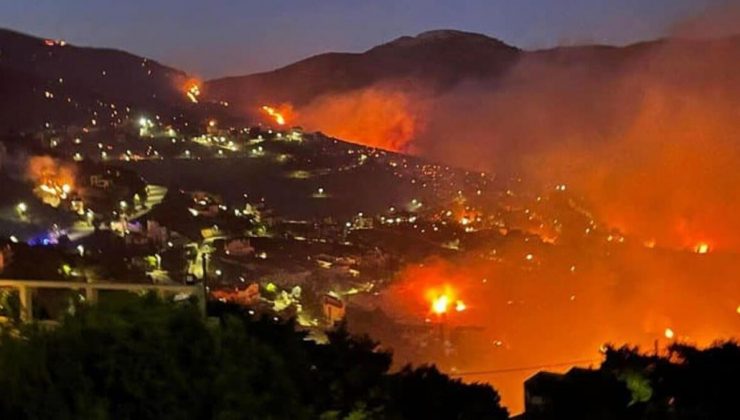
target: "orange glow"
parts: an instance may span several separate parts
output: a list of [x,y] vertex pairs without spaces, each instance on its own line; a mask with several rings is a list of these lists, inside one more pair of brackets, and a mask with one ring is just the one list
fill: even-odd
[[34,192],[43,202],[52,206],[56,207],[74,191],[75,187],[76,170],[73,165],[66,164],[48,156],[34,156],[29,159],[26,170],[26,175],[35,185]]
[[284,105],[280,107],[280,109],[265,105],[261,107],[262,111],[272,118],[274,122],[281,126],[286,125],[286,115],[290,109],[290,105]]
[[467,308],[466,304],[463,301],[459,300],[456,303],[455,310],[458,312],[462,312],[466,310]]
[[[388,315],[412,324],[430,315],[431,320],[445,313],[448,331],[453,337],[457,327],[468,326],[475,328],[452,341],[460,357],[453,362],[460,372],[558,363],[570,360],[593,359],[598,367],[599,349],[604,343],[635,345],[651,349],[656,338],[672,341],[684,336],[702,347],[719,339],[735,337],[740,311],[735,280],[740,274],[740,270],[732,256],[711,252],[701,259],[685,252],[654,252],[638,243],[613,250],[610,256],[582,255],[580,248],[508,241],[496,247],[498,251],[496,260],[483,259],[473,248],[465,256],[431,260],[407,266],[383,295],[381,306]],[[523,381],[536,372],[524,372],[475,376],[469,380],[490,382],[502,392],[504,403],[514,411],[521,410]],[[407,348],[393,344],[399,362],[436,363],[445,369],[450,367],[433,349],[407,352]],[[529,252],[538,265],[524,259]]]
[[194,103],[199,103],[198,98],[201,93],[201,82],[198,80],[193,78],[188,80],[185,84],[184,87],[185,94],[190,101]]
[[698,254],[705,254],[709,253],[710,249],[711,249],[709,244],[704,242],[700,242],[702,243],[699,243],[695,246],[694,251]]
[[444,314],[448,311],[449,301],[450,301],[449,297],[445,295],[441,295],[433,300],[431,308],[433,312],[439,315]]
[[420,103],[403,90],[380,87],[373,87],[365,89],[323,96],[300,108],[299,113],[301,124],[310,130],[317,130],[338,138],[371,147],[394,151],[407,151],[421,124],[418,114]]

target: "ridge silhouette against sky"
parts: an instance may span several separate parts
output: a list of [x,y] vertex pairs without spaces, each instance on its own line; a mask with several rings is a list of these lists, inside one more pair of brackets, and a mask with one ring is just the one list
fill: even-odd
[[669,33],[676,23],[735,0],[459,0],[454,1],[399,0],[349,1],[343,0],[297,1],[229,0],[132,0],[128,1],[112,0],[4,0],[0,5],[0,26],[43,36],[61,38],[75,44],[118,48],[144,55],[207,78],[243,74],[275,68],[312,55],[328,51],[361,51],[403,35],[411,35],[431,29],[450,28],[484,33],[519,47],[533,49],[563,44],[586,43],[622,44],[659,37]]

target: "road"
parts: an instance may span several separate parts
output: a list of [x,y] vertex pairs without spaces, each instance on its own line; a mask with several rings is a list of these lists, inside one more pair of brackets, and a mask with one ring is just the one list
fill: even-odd
[[[168,189],[166,187],[158,185],[147,185],[147,199],[144,207],[138,209],[131,215],[130,220],[135,220],[145,215],[162,202],[167,193]],[[73,243],[90,235],[94,232],[94,227],[85,222],[79,221],[70,226],[65,228],[68,236]]]

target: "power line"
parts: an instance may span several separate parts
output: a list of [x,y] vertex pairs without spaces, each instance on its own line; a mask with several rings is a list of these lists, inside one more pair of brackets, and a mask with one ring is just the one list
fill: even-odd
[[532,366],[496,369],[492,370],[476,371],[453,373],[448,373],[449,376],[457,377],[460,376],[469,376],[484,375],[515,372],[535,370],[539,370],[549,368],[568,366],[572,365],[597,362],[601,361],[601,359],[584,359],[578,360],[551,364]]

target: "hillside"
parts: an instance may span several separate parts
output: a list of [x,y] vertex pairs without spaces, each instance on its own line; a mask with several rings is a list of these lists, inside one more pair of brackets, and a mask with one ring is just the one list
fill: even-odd
[[[491,82],[494,89],[510,82],[503,77],[511,75],[510,69],[531,68],[548,72],[567,71],[574,68],[605,81],[612,80],[622,71],[632,71],[637,68],[649,68],[656,53],[667,50],[682,56],[688,69],[700,62],[707,53],[716,52],[713,57],[728,55],[736,56],[740,43],[737,38],[693,41],[683,40],[658,40],[639,43],[622,47],[597,45],[558,47],[544,50],[524,51],[484,35],[452,30],[437,30],[423,33],[413,37],[405,36],[360,53],[330,53],[320,54],[272,71],[243,76],[222,78],[205,82],[205,95],[213,101],[225,100],[236,106],[231,108],[241,112],[258,109],[262,104],[289,103],[299,108],[322,96],[346,92],[391,82],[410,88],[422,87],[436,94],[463,82],[480,81]],[[536,74],[542,78],[550,78],[545,74]]]
[[351,90],[389,80],[420,84],[437,89],[442,89],[467,78],[488,78],[499,75],[515,62],[521,51],[492,38],[482,35],[450,30],[441,30],[422,33],[415,37],[405,36],[361,53],[328,53],[315,56],[273,71],[246,76],[218,79],[207,82],[205,92],[209,98],[228,101],[249,107],[264,102],[290,102],[297,105],[303,104],[323,94]]
[[100,126],[111,123],[117,123],[135,108],[168,115],[195,110],[180,90],[188,78],[184,72],[162,65],[154,61],[117,50],[75,47],[60,40],[44,39],[0,29],[0,97],[5,98],[0,104],[0,133],[27,131],[43,128],[48,121],[52,127],[67,124]]

